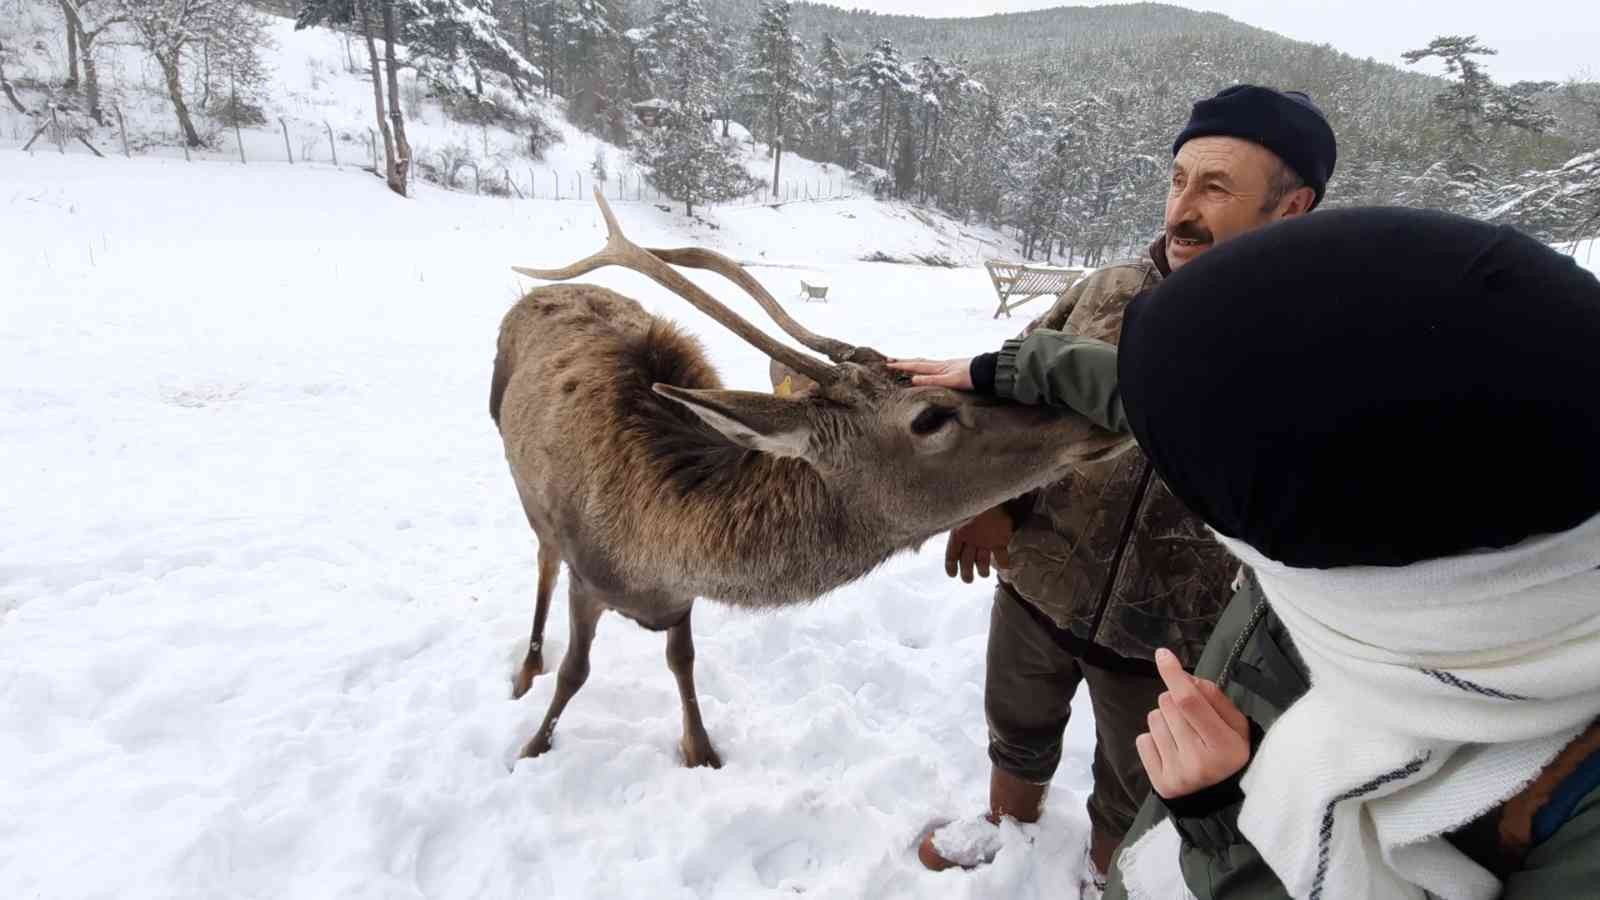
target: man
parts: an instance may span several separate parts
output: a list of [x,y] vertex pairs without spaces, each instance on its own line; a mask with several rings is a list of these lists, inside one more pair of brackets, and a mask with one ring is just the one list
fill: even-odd
[[[1039,817],[1045,790],[1058,764],[1073,693],[1087,681],[1098,729],[1089,810],[1091,881],[1099,883],[1149,787],[1133,743],[1163,685],[1152,659],[1157,647],[1173,647],[1184,665],[1193,667],[1227,596],[1237,566],[1173,496],[1137,450],[1112,460],[1087,466],[1043,492],[985,513],[950,534],[946,570],[971,581],[974,569],[987,576],[991,558],[1002,571],[991,616],[985,695],[992,761],[988,822],[1007,815],[1028,823]],[[1127,302],[1216,245],[1269,223],[1310,212],[1321,200],[1336,157],[1335,137],[1321,113],[1305,95],[1240,84],[1194,106],[1190,122],[1176,139],[1164,232],[1144,257],[1103,268],[1076,285],[1028,331],[1058,329],[1116,344]],[[1036,358],[1019,339],[983,361],[979,377],[995,382],[999,394],[1033,402],[1050,392]],[[978,864],[990,855],[980,847],[958,846],[951,835],[975,833],[969,822],[925,837],[918,856],[932,869]]]
[[[1071,336],[1040,334],[1034,351],[1051,357],[1051,401],[1081,410],[1109,428],[1125,423],[1160,474],[1253,573],[1224,615],[1193,676],[1164,651],[1157,660],[1168,689],[1151,711],[1137,747],[1155,790],[1139,814],[1107,896],[1256,900],[1317,897],[1454,898],[1473,900],[1592,896],[1600,873],[1600,540],[1600,408],[1593,348],[1600,344],[1600,282],[1569,259],[1513,230],[1435,212],[1382,209],[1338,211],[1249,235],[1188,269],[1130,306],[1120,351]],[[1219,403],[1235,411],[1229,428],[1217,429],[1207,411]]]

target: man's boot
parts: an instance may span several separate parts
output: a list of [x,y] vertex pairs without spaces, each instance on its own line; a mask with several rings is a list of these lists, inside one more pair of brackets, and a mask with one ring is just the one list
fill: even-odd
[[1113,836],[1097,825],[1091,824],[1091,831],[1084,862],[1085,869],[1080,884],[1080,894],[1083,900],[1098,900],[1102,895],[1106,887],[1112,858],[1120,845],[1120,839]]
[[929,870],[940,871],[957,866],[970,869],[990,862],[999,849],[998,826],[1001,816],[1008,816],[1021,823],[1035,823],[1042,812],[1042,804],[1048,785],[1025,781],[996,767],[991,767],[990,810],[986,815],[939,826],[926,832],[918,847],[918,858]]

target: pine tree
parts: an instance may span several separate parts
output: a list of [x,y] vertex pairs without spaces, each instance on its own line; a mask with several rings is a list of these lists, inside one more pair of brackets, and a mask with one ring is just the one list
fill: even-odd
[[488,81],[497,74],[503,77],[518,102],[536,87],[544,76],[503,33],[494,11],[493,0],[401,0],[402,42],[408,47],[408,60],[416,69],[418,76],[442,97],[466,99],[479,119],[521,119],[527,116],[520,104],[497,97]]
[[1442,36],[1434,39],[1427,47],[1406,52],[1403,57],[1409,65],[1430,58],[1439,58],[1454,81],[1447,89],[1434,96],[1432,106],[1450,128],[1444,167],[1431,166],[1404,186],[1407,198],[1413,202],[1475,215],[1483,212],[1505,188],[1497,179],[1488,144],[1491,129],[1508,128],[1537,133],[1546,130],[1554,121],[1533,101],[1527,89],[1515,90],[1495,84],[1483,66],[1472,57],[1494,55],[1498,52],[1478,42],[1476,36]]
[[858,107],[864,109],[869,106],[875,107],[877,123],[876,132],[869,137],[867,153],[880,168],[888,169],[892,144],[892,129],[900,101],[907,92],[914,89],[915,80],[905,66],[898,51],[890,40],[886,38],[880,40],[872,52],[851,71],[851,84],[856,93]]
[[594,129],[608,123],[608,85],[615,84],[614,75],[619,68],[617,56],[619,34],[614,24],[617,11],[612,6],[620,0],[576,0],[562,23],[562,36],[564,40],[566,84],[570,118],[581,127]]
[[923,199],[938,194],[943,176],[948,169],[948,133],[960,127],[969,104],[980,99],[987,92],[983,86],[969,77],[964,66],[924,55],[914,68],[917,81],[916,114],[920,125],[917,181],[920,185]]
[[715,137],[710,122],[715,71],[711,45],[711,30],[700,0],[664,0],[653,26],[662,73],[658,87],[670,104],[659,125],[646,133],[635,148],[635,155],[660,192],[685,203],[687,215],[692,215],[696,205],[732,199],[750,191],[752,180],[740,163],[736,147]]
[[757,114],[753,122],[753,134],[769,143],[774,161],[771,192],[775,197],[779,192],[782,156],[786,142],[791,140],[802,121],[801,113],[811,102],[802,42],[793,34],[791,22],[792,9],[789,0],[769,0],[762,5],[757,27],[751,37],[751,55],[745,78],[747,96]]
[[824,34],[813,77],[817,109],[821,121],[816,132],[817,139],[813,145],[817,156],[826,162],[839,162],[841,158],[841,106],[844,100],[850,68],[842,50],[831,34]]
[[740,48],[736,30],[726,23],[713,26],[711,48],[715,71],[711,93],[711,101],[716,113],[716,117],[721,120],[721,137],[728,138],[730,134],[730,124],[741,94],[741,87],[745,77],[739,60]]

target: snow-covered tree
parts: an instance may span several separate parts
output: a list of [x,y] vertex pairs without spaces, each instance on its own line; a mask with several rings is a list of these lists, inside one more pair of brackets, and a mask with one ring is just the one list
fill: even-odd
[[714,75],[711,28],[700,0],[664,0],[654,25],[663,76],[657,88],[669,104],[657,126],[644,133],[635,149],[635,156],[659,191],[686,204],[686,214],[692,215],[695,205],[732,199],[750,191],[753,182],[740,163],[737,148],[716,138],[710,121]]
[[616,114],[612,107],[621,99],[612,95],[621,85],[619,40],[624,29],[617,28],[622,16],[621,0],[574,0],[564,18],[561,31],[565,46],[566,87],[570,115],[574,122],[585,128],[599,128],[613,124]]
[[739,58],[741,49],[737,31],[729,25],[722,23],[713,26],[711,36],[711,51],[714,61],[715,72],[711,89],[711,102],[716,116],[721,122],[721,137],[729,138],[731,121],[739,102],[744,74]]
[[105,119],[101,104],[101,93],[96,52],[100,37],[109,29],[123,20],[122,6],[109,0],[59,0],[67,23],[68,47],[71,71],[67,85],[70,89],[77,84],[80,61],[88,115],[97,123],[104,124]]
[[830,162],[840,162],[841,118],[850,70],[850,66],[840,46],[831,34],[824,33],[813,76],[816,110],[819,120],[813,145],[819,157]]
[[151,54],[160,69],[184,140],[191,147],[203,147],[203,141],[194,124],[184,92],[182,70],[191,57],[207,44],[236,47],[238,30],[255,15],[242,0],[95,0],[114,3],[120,18],[130,26],[141,47]]
[[851,70],[851,85],[856,93],[856,106],[863,112],[870,107],[876,111],[876,132],[870,136],[867,149],[868,157],[887,170],[893,145],[892,130],[899,104],[904,95],[915,88],[915,80],[892,41],[886,38],[880,40],[872,51]]
[[756,115],[752,123],[752,132],[770,145],[774,161],[771,192],[775,195],[779,192],[782,156],[786,144],[792,145],[792,139],[803,122],[802,112],[811,102],[802,42],[794,35],[791,22],[792,10],[789,0],[767,0],[762,5],[757,25],[750,38],[750,56],[745,75],[746,95]]
[[1454,81],[1432,99],[1433,107],[1450,128],[1444,170],[1431,167],[1411,183],[1410,192],[1414,200],[1470,214],[1481,212],[1481,205],[1500,188],[1488,150],[1492,130],[1510,128],[1539,133],[1553,125],[1553,119],[1532,98],[1543,86],[1520,85],[1509,88],[1496,84],[1475,57],[1493,55],[1498,52],[1480,43],[1476,36],[1449,36],[1436,37],[1427,47],[1406,52],[1403,57],[1409,65],[1432,57],[1441,60]]
[[1582,154],[1551,170],[1529,173],[1517,183],[1509,185],[1503,202],[1484,216],[1492,220],[1512,223],[1546,240],[1577,240],[1600,235],[1600,147]]
[[[407,61],[434,91],[445,98],[463,98],[471,104],[479,117],[519,119],[525,115],[518,102],[541,83],[544,74],[506,37],[495,14],[493,0],[401,0],[401,40],[408,50]],[[500,75],[513,96],[509,101],[496,93],[493,76]]]
[[918,171],[916,176],[924,201],[931,195],[937,195],[951,162],[949,133],[961,127],[972,105],[980,101],[987,92],[985,86],[969,77],[963,65],[924,55],[913,68],[917,83],[915,116],[919,132],[916,136],[918,147]]
[[266,20],[247,4],[237,3],[222,8],[220,25],[201,42],[201,56],[204,75],[202,81],[206,94],[203,105],[209,113],[225,125],[237,126],[263,123],[266,119],[262,109],[271,75],[264,54],[274,43]]

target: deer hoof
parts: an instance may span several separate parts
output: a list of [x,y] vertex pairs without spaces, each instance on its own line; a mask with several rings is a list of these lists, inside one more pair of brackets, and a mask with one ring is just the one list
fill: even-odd
[[720,757],[707,740],[696,744],[686,738],[681,746],[687,768],[705,767],[719,769],[723,766]]
[[552,746],[550,738],[544,734],[540,734],[533,739],[525,746],[520,754],[521,758],[536,758],[548,752]]
[[521,699],[531,687],[535,678],[544,672],[542,656],[531,655],[524,663],[513,683],[512,699]]

